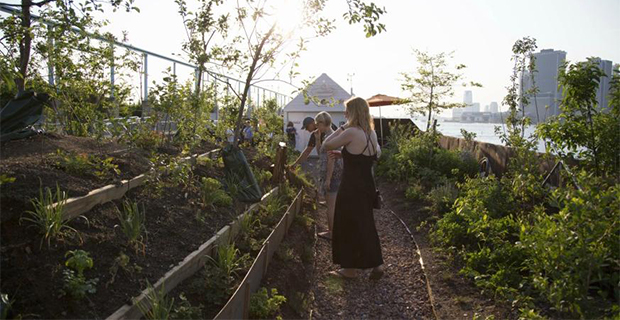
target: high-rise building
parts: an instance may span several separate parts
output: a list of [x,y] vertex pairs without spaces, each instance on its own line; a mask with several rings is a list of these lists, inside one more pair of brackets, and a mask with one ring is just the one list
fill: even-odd
[[527,72],[523,76],[524,91],[530,89],[534,84],[538,89],[535,98],[531,97],[528,105],[525,107],[526,115],[530,117],[533,122],[542,121],[551,116],[559,115],[559,102],[562,96],[561,90],[558,86],[558,76],[559,70],[562,64],[566,59],[566,52],[560,50],[544,49],[539,52],[534,54],[536,72],[533,77],[534,82],[532,85],[531,76]]
[[474,103],[473,103],[471,107],[471,112],[478,112],[482,111],[480,109],[480,103],[476,103],[478,102]]
[[467,89],[464,93],[463,103],[467,105],[471,105],[473,102],[473,95],[472,91],[468,90]]
[[599,58],[596,58],[599,67],[606,75],[600,79],[599,86],[596,96],[598,105],[598,108],[608,108],[608,98],[610,86],[610,81],[612,76],[613,70],[613,65],[612,61],[607,60],[603,60]]
[[499,107],[497,102],[491,102],[490,105],[490,110],[488,110],[492,113],[498,113],[499,111]]

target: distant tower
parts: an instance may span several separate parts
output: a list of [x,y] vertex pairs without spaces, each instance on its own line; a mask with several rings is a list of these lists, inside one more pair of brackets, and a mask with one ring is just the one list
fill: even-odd
[[473,102],[473,96],[472,91],[468,90],[464,92],[464,94],[463,103],[467,105],[471,105]]
[[600,79],[599,83],[599,87],[597,91],[596,96],[598,104],[598,108],[608,108],[608,98],[610,85],[610,81],[612,76],[613,70],[613,65],[612,61],[607,60],[603,60],[599,58],[594,59],[598,62],[599,67],[606,75]]
[[[535,84],[538,88],[538,92],[535,99],[531,96],[529,104],[525,107],[526,115],[530,117],[534,123],[539,117],[541,122],[550,116],[554,116],[559,114],[559,103],[562,98],[562,93],[558,86],[558,79],[559,69],[566,59],[566,52],[560,50],[544,49],[534,55],[536,70],[534,77]],[[525,91],[532,87],[531,76],[526,73],[523,80]]]
[[491,102],[490,105],[490,112],[493,113],[498,113],[499,111],[498,103],[496,102]]

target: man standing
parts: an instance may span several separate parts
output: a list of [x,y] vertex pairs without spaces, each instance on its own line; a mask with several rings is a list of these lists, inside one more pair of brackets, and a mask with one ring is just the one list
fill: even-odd
[[320,141],[320,137],[315,136],[320,134],[316,128],[315,120],[311,117],[306,117],[302,123],[302,129],[306,130],[312,134],[307,145],[305,149],[290,167],[293,167],[301,163],[305,162],[315,146],[316,146],[316,140]]

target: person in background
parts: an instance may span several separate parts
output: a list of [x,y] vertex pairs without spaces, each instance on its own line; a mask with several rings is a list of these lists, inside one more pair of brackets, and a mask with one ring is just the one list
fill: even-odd
[[331,151],[343,147],[341,154],[343,161],[343,172],[341,182],[336,201],[332,237],[332,256],[334,264],[340,265],[341,269],[330,272],[331,275],[343,278],[354,278],[360,275],[360,270],[371,269],[370,279],[379,279],[384,275],[382,252],[379,238],[374,221],[373,204],[377,196],[372,170],[373,164],[381,153],[378,143],[377,137],[367,101],[359,97],[354,97],[345,102],[345,115],[347,122],[344,127],[338,129],[324,141],[323,146],[326,150]]
[[243,132],[244,140],[250,144],[252,146],[254,146],[253,134],[253,130],[251,124],[249,120],[248,121],[247,119],[245,129],[244,127]]
[[316,124],[313,118],[307,116],[302,123],[302,129],[306,130],[312,133],[308,142],[307,146],[297,159],[289,167],[294,167],[299,164],[305,162],[312,151],[314,147],[315,149],[317,139],[320,134],[316,129]]
[[327,208],[328,230],[317,234],[320,237],[331,241],[332,234],[333,222],[336,198],[340,184],[340,180],[342,175],[342,159],[338,159],[328,156],[328,152],[322,146],[324,140],[334,132],[332,128],[332,119],[328,112],[323,111],[316,115],[315,120],[320,137],[316,142],[316,147],[319,158],[319,194],[326,198]]
[[293,149],[295,148],[296,144],[296,137],[297,133],[293,123],[289,121],[287,125],[286,132],[289,142],[289,147]]
[[231,128],[227,128],[226,131],[226,139],[227,143],[232,145],[234,142],[234,132]]

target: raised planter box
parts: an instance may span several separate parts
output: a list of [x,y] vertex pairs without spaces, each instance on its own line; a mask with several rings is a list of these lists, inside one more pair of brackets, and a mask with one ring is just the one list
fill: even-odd
[[[258,209],[259,205],[278,193],[279,189],[275,188],[261,198],[261,202],[252,205],[228,225],[224,227],[176,266],[169,271],[152,286],[151,290],[147,289],[134,299],[132,305],[124,305],[106,319],[139,319],[142,315],[138,305],[151,309],[147,297],[153,290],[169,292],[184,280],[188,278],[201,269],[207,263],[207,257],[215,254],[214,250],[218,244],[230,242],[240,231],[240,223],[246,215]],[[239,289],[247,290],[243,285],[250,279],[256,279],[258,272],[253,269],[261,271],[257,283],[249,288],[251,292],[255,291],[266,268],[269,260],[277,248],[293,218],[291,212],[296,213],[300,210],[303,191],[300,191],[296,198],[290,206],[287,211],[271,233],[238,290],[233,295],[230,300],[239,299]],[[222,310],[226,312],[227,305],[236,306],[239,304],[229,301]],[[242,299],[243,303],[249,302],[249,297]],[[259,264],[263,269],[256,269]],[[244,313],[249,309],[244,308]]]
[[230,298],[226,304],[215,317],[215,319],[247,319],[249,314],[249,308],[250,296],[259,289],[262,278],[266,273],[270,262],[293,221],[295,215],[299,213],[303,199],[303,188],[298,194],[274,229],[265,241],[260,251],[246,275],[237,289]]
[[[64,219],[70,219],[87,212],[97,205],[122,198],[128,191],[144,184],[147,180],[147,174],[142,174],[129,180],[124,180],[119,183],[121,184],[112,184],[94,190],[83,196],[71,198],[66,201],[63,210],[63,215]],[[184,162],[189,162],[193,167],[197,162],[197,158],[211,157],[216,156],[220,149],[216,149],[203,154],[190,156],[180,159]],[[55,203],[50,206],[56,206],[59,204]]]

